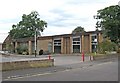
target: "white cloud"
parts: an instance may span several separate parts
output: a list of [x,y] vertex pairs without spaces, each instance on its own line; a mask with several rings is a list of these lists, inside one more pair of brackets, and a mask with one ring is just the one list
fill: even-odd
[[[43,33],[43,35],[51,35],[62,34],[71,33],[72,30],[78,26],[80,26],[84,27],[86,31],[90,31],[95,29],[95,25],[96,21],[97,20],[93,19],[93,15],[95,15],[97,11],[98,10],[106,7],[112,5],[118,4],[118,2],[119,0],[83,0],[1,0],[0,3],[0,12],[1,10],[0,17],[0,42],[3,42],[7,34],[11,28],[12,24],[16,24],[17,23],[21,20],[21,16],[24,14],[29,14],[31,11],[36,10],[40,14],[41,18],[42,19],[48,22],[48,26]],[[4,37],[3,35],[4,33]]]
[[46,28],[42,34],[42,36],[57,35],[64,34],[70,34],[74,28],[73,26],[71,27],[68,28],[70,29],[63,27],[58,27],[60,26],[57,27],[51,26],[47,28]]

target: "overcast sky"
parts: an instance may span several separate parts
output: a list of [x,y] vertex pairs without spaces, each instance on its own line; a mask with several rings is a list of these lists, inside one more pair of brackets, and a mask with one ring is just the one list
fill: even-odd
[[0,42],[3,42],[6,37],[8,34],[8,32],[13,28],[11,27],[13,24],[17,24],[20,21],[23,14],[30,14],[30,12],[35,10],[36,11],[40,14],[40,18],[48,23],[48,27],[46,28],[42,34],[44,36],[53,35],[64,34],[68,34],[72,32],[72,30],[78,26],[80,26],[84,27],[86,31],[91,31],[95,30],[95,26],[96,20],[92,17],[97,14],[97,10],[102,9],[109,6],[113,5],[117,5],[119,1],[120,0],[0,0]]

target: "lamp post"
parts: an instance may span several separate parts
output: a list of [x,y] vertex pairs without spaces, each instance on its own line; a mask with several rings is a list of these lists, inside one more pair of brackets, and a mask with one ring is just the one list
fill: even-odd
[[36,56],[36,45],[37,47],[36,42],[37,44],[36,40],[37,42],[36,35],[36,27],[35,29],[35,38],[34,36],[35,40],[35,58]]

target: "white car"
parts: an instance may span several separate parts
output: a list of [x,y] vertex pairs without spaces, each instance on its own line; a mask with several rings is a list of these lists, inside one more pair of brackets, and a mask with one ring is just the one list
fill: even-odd
[[7,54],[10,52],[6,51],[0,51],[0,54],[4,54],[2,55]]

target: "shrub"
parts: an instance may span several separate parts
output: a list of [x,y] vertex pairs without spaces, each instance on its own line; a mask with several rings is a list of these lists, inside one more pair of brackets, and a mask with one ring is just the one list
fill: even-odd
[[24,54],[22,53],[27,54],[28,53],[28,49],[26,45],[19,45],[16,49],[18,54]]
[[42,55],[43,54],[43,50],[42,49],[39,51],[39,55]]
[[117,51],[117,53],[120,53],[120,47]]
[[30,53],[26,52],[22,52],[22,55],[28,55]]
[[108,40],[106,40],[102,42],[98,45],[98,52],[100,53],[104,53],[114,51],[118,50],[117,49],[117,45],[114,43]]

